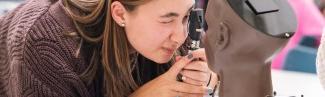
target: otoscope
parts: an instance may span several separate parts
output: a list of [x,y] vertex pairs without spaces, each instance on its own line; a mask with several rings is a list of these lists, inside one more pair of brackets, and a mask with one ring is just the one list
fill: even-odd
[[[201,34],[204,33],[204,27],[203,27],[205,22],[204,19],[204,10],[201,8],[196,8],[192,10],[189,17],[189,35],[192,41],[191,42],[189,49],[191,52],[191,50],[195,50],[200,48]],[[212,92],[215,91],[214,89],[210,94],[204,95],[204,97],[214,97],[214,92]],[[194,61],[200,60],[202,59],[194,59]],[[210,74],[210,78],[211,80],[211,76]]]
[[[204,27],[203,27],[205,23],[204,16],[204,10],[201,8],[194,8],[190,13],[188,27],[189,32],[189,36],[191,41],[190,45],[186,48],[189,50],[185,52],[188,53],[190,51],[196,50],[200,48],[201,34],[204,33]],[[180,74],[177,75],[177,80],[181,82],[183,81],[182,78],[183,76]],[[205,95],[204,97],[211,97],[214,93],[213,91],[212,94]],[[193,61],[202,60],[200,59],[194,59]],[[212,97],[214,97],[213,95]],[[211,76],[210,77],[211,79]]]
[[204,27],[203,29],[204,21],[204,10],[201,8],[196,8],[192,10],[189,17],[189,22],[188,27],[189,31],[189,35],[192,41],[190,46],[190,50],[195,50],[200,48],[200,45],[201,33],[204,33]]
[[[201,33],[205,32],[204,31],[203,24],[204,26],[204,18],[203,20],[204,14],[204,10],[201,8],[195,8],[190,12],[188,28],[189,32],[189,36],[191,39],[191,43],[187,49],[191,51],[191,50],[195,50],[200,48],[200,45]],[[177,80],[182,82],[182,75],[180,74],[177,75]],[[181,56],[185,55],[186,52],[186,54],[187,56],[188,51],[187,51],[185,52],[183,53],[185,54],[181,54]],[[193,59],[196,60],[200,60],[198,59]]]

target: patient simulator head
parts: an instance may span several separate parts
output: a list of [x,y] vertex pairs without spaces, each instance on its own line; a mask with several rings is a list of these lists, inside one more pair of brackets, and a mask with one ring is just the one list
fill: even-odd
[[275,55],[287,42],[294,34],[297,25],[295,16],[287,1],[288,0],[209,0],[205,16],[208,27],[203,41],[206,51],[209,67],[219,75],[221,83],[219,92],[221,97],[264,97],[272,94],[271,68],[270,65],[272,59]]
[[255,61],[267,63],[270,62],[275,53],[281,49],[292,35],[293,35],[296,28],[296,22],[294,14],[286,0],[209,0],[208,5],[206,12],[206,20],[208,27],[205,37],[204,42],[207,54],[208,59],[211,66],[216,71],[219,67],[217,66],[228,65],[223,62],[242,61]]

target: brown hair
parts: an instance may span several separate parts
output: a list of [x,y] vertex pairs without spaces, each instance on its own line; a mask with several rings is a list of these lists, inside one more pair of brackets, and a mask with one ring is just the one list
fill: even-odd
[[[123,97],[127,96],[134,90],[139,87],[133,79],[131,67],[129,45],[126,35],[125,30],[116,23],[112,18],[110,11],[110,6],[112,2],[116,1],[121,2],[128,12],[133,11],[137,8],[136,7],[151,0],[63,0],[64,2],[65,10],[73,20],[74,23],[77,30],[77,35],[81,38],[80,49],[82,44],[87,44],[91,45],[91,50],[92,52],[88,68],[79,76],[86,82],[84,83],[90,84],[95,78],[98,73],[99,69],[102,69],[104,78],[102,83],[105,94],[109,97]],[[78,56],[80,48],[78,49],[77,54]],[[83,52],[89,52],[88,50]]]
[[321,12],[323,12],[325,8],[325,1],[320,1],[319,6],[318,6]]

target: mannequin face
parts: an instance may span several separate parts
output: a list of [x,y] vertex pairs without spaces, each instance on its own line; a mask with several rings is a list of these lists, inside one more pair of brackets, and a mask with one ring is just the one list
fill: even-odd
[[220,14],[222,12],[218,12],[220,9],[221,8],[219,4],[218,6],[218,2],[222,2],[219,0],[209,0],[209,2],[206,11],[205,17],[208,27],[209,27],[206,32],[204,37],[203,38],[203,43],[205,47],[206,54],[207,56],[208,62],[212,68],[213,71],[213,65],[211,64],[216,64],[215,60],[217,49],[217,33],[219,33],[218,29],[220,29],[218,25],[220,22],[221,17]]
[[208,62],[213,71],[218,71],[216,70],[222,68],[224,64],[231,65],[227,63],[231,62],[240,63],[245,62],[254,63],[267,63],[271,61],[273,55],[286,43],[288,39],[283,39],[269,36],[263,33],[258,31],[249,25],[240,18],[231,8],[228,4],[226,0],[209,0],[206,12],[206,18],[205,16],[207,22],[208,28],[204,37],[204,43],[206,51]]
[[[246,17],[250,17],[251,15],[245,16],[245,18],[241,18],[234,10],[229,4],[234,2],[235,0],[229,3],[227,0],[209,0],[205,16],[208,28],[203,39],[203,44],[204,44],[209,66],[211,70],[217,73],[220,79],[219,97],[269,97],[266,95],[272,95],[271,67],[270,65],[272,58],[280,48],[286,44],[288,38],[276,37],[269,33],[277,32],[281,32],[283,29],[281,31],[275,30],[272,32],[260,32],[259,28],[255,29],[251,24],[255,24],[259,26],[266,27],[263,22],[253,22],[259,19],[257,15],[253,15],[256,17],[251,17],[253,23],[249,24],[243,20],[247,20]],[[269,18],[264,20],[270,20]],[[248,91],[247,88],[251,88]],[[286,23],[287,23],[286,21],[282,21]],[[281,35],[284,33],[280,33]]]

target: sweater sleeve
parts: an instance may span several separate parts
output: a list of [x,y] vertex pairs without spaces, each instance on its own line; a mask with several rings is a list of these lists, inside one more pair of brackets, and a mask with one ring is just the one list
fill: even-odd
[[31,30],[26,38],[25,44],[23,51],[23,60],[21,65],[17,65],[20,70],[17,71],[19,83],[18,88],[20,92],[22,97],[77,97],[81,96],[84,97],[88,97],[89,95],[86,87],[80,79],[77,74],[71,66],[73,62],[70,61],[74,59],[72,59],[67,56],[70,52],[66,52],[64,48],[57,41],[45,38],[38,38],[43,35],[37,35],[37,33]]
[[19,65],[18,75],[18,79],[20,82],[18,85],[23,97],[86,97],[90,97],[90,94],[86,85],[82,81],[79,77],[78,74],[82,71],[81,67],[85,67],[83,65],[82,59],[74,57],[75,45],[72,41],[68,41],[69,39],[61,34],[63,31],[57,22],[49,15],[45,15],[36,22],[27,33],[26,38],[23,44],[23,58],[22,65]]
[[34,41],[32,38],[26,40],[25,48],[23,52],[23,60],[22,65],[19,65],[18,78],[20,82],[19,87],[21,96],[26,97],[78,97],[78,95],[82,95],[87,97],[87,89],[79,78],[77,74],[69,67],[70,65],[66,62],[67,58],[63,56],[63,52],[64,53],[58,45],[56,45],[56,41],[49,40],[45,39],[35,39]]
[[61,25],[49,15],[48,8],[50,7],[54,0],[27,0],[25,5],[18,9],[18,8],[9,15],[4,16],[0,23],[0,97],[90,97],[90,93],[87,88],[78,76],[85,67],[83,63],[82,59],[72,57],[75,49],[76,43],[64,37],[59,33],[63,32]]

